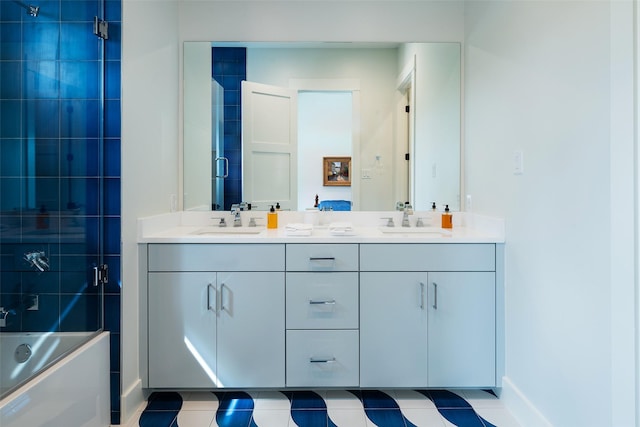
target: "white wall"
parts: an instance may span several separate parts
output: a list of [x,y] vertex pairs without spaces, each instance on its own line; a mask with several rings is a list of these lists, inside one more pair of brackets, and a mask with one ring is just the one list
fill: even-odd
[[121,328],[122,354],[121,378],[122,396],[122,418],[123,424],[133,413],[142,399],[139,378],[139,335],[138,328],[139,298],[136,226],[137,218],[170,211],[170,197],[178,194],[178,87],[179,81],[177,1],[153,1],[123,0],[122,49],[122,250],[122,324]]
[[211,71],[212,63],[211,45],[206,42],[196,42],[183,45],[183,104],[184,114],[183,137],[184,141],[183,160],[189,167],[183,169],[183,210],[211,210],[211,205],[215,202],[212,197],[212,159],[211,152],[216,148],[213,143],[214,127],[218,124],[213,119],[214,108],[212,103],[215,98]]
[[[466,3],[465,24],[465,152],[467,193],[472,195],[474,212],[506,217],[506,381],[503,395],[525,425],[538,426],[547,422],[557,426],[634,426],[634,383],[623,378],[638,377],[632,358],[619,357],[621,342],[634,340],[633,307],[633,267],[613,260],[618,245],[633,246],[633,160],[628,160],[633,152],[633,131],[616,121],[613,111],[628,117],[634,103],[613,92],[633,93],[630,59],[614,65],[610,53],[629,46],[632,37],[614,37],[619,27],[630,30],[630,15],[611,15],[609,2],[474,2]],[[524,175],[513,175],[513,151],[524,152]],[[626,209],[627,215],[617,215],[616,209]],[[623,319],[615,316],[618,311],[625,313]],[[627,229],[627,234],[613,232]]]
[[420,44],[413,43],[404,45],[401,50],[401,64],[407,64],[415,60],[415,89],[418,94],[413,102],[415,113],[415,130],[413,154],[415,165],[412,182],[417,183],[414,187],[414,210],[429,210],[434,200],[441,211],[445,204],[453,210],[461,210],[460,191],[460,168],[448,165],[460,166],[461,126],[461,58],[460,45],[456,43],[438,44]]
[[464,3],[460,1],[441,0],[427,1],[397,0],[390,1],[310,0],[276,1],[264,0],[247,1],[185,0],[180,2],[180,41],[338,41],[395,41],[399,42],[462,41]]

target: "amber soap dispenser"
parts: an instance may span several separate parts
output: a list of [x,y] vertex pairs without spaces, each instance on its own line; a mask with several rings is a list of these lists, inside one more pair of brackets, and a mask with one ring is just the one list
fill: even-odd
[[441,217],[441,224],[442,228],[451,229],[452,227],[452,215],[450,212],[448,205],[445,205],[445,210]]
[[267,214],[267,228],[270,229],[274,229],[278,228],[278,218],[276,210],[275,210],[273,205],[272,205],[269,212]]

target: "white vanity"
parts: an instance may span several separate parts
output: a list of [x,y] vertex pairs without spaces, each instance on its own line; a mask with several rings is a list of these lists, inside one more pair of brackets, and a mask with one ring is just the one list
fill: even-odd
[[462,217],[451,232],[384,232],[379,226],[381,213],[348,213],[356,228],[351,236],[330,236],[321,225],[308,236],[287,236],[283,226],[298,219],[295,212],[280,215],[281,229],[256,232],[201,233],[202,227],[212,222],[201,213],[179,213],[141,220],[139,242],[141,293],[141,341],[143,387],[153,389],[274,388],[313,388],[498,387],[502,369],[502,258],[504,239],[501,220]]

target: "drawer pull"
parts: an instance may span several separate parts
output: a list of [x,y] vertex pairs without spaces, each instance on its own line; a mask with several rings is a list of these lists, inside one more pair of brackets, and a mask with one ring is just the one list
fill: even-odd
[[311,357],[309,361],[311,363],[319,363],[328,364],[337,362],[335,357],[328,359],[324,358],[324,359],[315,358]]
[[312,261],[335,261],[335,257],[310,257],[309,260]]
[[333,300],[309,300],[309,304],[312,305],[335,305],[337,301]]

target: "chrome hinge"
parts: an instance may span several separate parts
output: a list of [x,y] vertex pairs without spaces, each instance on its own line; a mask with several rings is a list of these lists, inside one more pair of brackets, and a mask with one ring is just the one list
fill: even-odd
[[99,285],[104,285],[108,283],[108,264],[104,264],[99,266],[93,267],[94,271],[94,277],[93,286],[95,287]]
[[108,40],[108,22],[100,19],[96,16],[94,16],[94,22],[93,29],[94,35],[95,35],[101,38],[101,39]]

